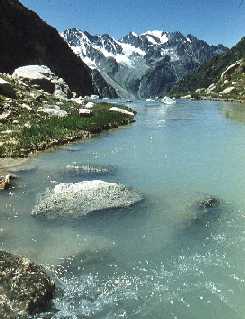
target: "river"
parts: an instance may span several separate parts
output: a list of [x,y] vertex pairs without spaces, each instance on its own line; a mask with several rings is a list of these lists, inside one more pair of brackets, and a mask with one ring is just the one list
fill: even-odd
[[[236,319],[245,317],[245,109],[244,105],[203,101],[178,101],[176,105],[167,106],[156,102],[136,101],[128,104],[137,110],[136,122],[128,126],[107,132],[95,138],[38,154],[17,173],[16,187],[1,195],[0,218],[1,222],[0,237],[1,248],[19,254],[26,255],[36,262],[47,266],[58,287],[54,305],[49,318],[62,319],[98,318],[109,319],[123,318],[148,319]],[[41,194],[58,183],[78,182],[93,179],[121,183],[143,195],[145,200],[132,207],[99,212],[79,218],[46,219],[31,216],[31,212]],[[219,209],[200,213],[194,203],[209,195],[217,197],[221,202]],[[87,174],[68,169],[77,165],[89,165],[97,168],[101,172],[91,171]]]

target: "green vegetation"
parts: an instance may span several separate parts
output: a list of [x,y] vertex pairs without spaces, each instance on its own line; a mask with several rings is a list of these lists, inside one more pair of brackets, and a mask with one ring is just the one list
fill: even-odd
[[[52,146],[71,142],[77,139],[85,138],[98,133],[105,129],[115,128],[119,126],[127,124],[134,121],[133,116],[109,110],[113,105],[106,103],[100,103],[95,105],[92,110],[92,116],[84,117],[79,115],[79,110],[82,104],[72,100],[59,99],[40,90],[27,86],[20,82],[16,82],[12,79],[6,78],[13,86],[17,93],[17,99],[11,99],[0,95],[0,157],[25,157],[31,153],[39,150],[43,150]],[[68,113],[65,117],[53,116],[44,112],[45,107],[52,108],[59,107],[57,108]],[[121,106],[120,108],[128,109]]]
[[196,72],[192,74],[187,76],[183,79],[171,90],[171,94],[175,96],[179,96],[189,94],[196,91],[198,89],[202,88],[206,88],[213,83],[215,83],[219,80],[221,75],[226,69],[230,65],[237,61],[245,58],[245,38],[242,38],[238,44],[231,49],[226,53],[222,55],[214,57],[207,63],[202,65]]

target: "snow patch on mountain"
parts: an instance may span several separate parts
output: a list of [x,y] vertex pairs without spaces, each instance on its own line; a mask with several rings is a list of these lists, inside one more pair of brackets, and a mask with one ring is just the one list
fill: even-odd
[[136,56],[145,56],[146,54],[143,50],[132,45],[117,41],[118,45],[121,46],[122,50],[122,54],[118,54],[114,56],[113,56],[117,62],[117,63],[121,64],[120,63],[128,65],[130,68],[134,67],[134,59],[131,57]]
[[138,37],[138,34],[136,32],[132,32],[132,35],[136,37]]
[[128,56],[131,56],[135,54],[142,55],[140,56],[145,56],[146,54],[146,52],[139,48],[137,48],[134,46],[126,43],[120,42],[116,42],[122,47],[123,51],[123,55],[124,54]]
[[[159,43],[164,44],[168,42],[169,40],[167,33],[157,30],[153,30],[155,31],[145,31],[147,32],[140,34],[144,36],[145,35],[149,41],[154,43],[155,44]],[[158,39],[159,41],[158,43],[155,39]]]

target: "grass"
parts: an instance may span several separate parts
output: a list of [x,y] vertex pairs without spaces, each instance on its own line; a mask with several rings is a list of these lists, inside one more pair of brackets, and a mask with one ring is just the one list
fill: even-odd
[[[63,144],[72,140],[82,138],[84,135],[84,131],[94,134],[100,133],[102,130],[106,129],[115,128],[119,126],[128,124],[133,121],[132,117],[118,112],[108,111],[113,105],[106,103],[101,103],[96,105],[93,109],[93,116],[89,117],[80,117],[78,113],[79,105],[69,101],[62,104],[62,109],[69,111],[69,115],[63,118],[55,117],[50,117],[43,113],[39,114],[36,110],[38,109],[38,102],[34,107],[35,110],[31,111],[23,110],[14,116],[14,119],[20,121],[17,126],[13,124],[13,118],[1,123],[1,132],[8,130],[13,130],[10,134],[5,133],[0,135],[0,157],[26,157],[31,152],[47,148],[53,145]],[[55,104],[56,100],[49,98],[49,103]],[[23,123],[30,123],[30,127],[24,127]]]
[[[26,157],[33,152],[46,149],[55,145],[63,144],[99,133],[103,130],[113,128],[131,123],[135,120],[132,116],[109,110],[113,105],[106,103],[97,103],[93,108],[93,113],[91,117],[83,117],[78,114],[81,107],[81,100],[65,99],[58,98],[41,90],[36,87],[8,75],[0,74],[0,76],[11,84],[17,95],[11,98],[0,95],[0,121],[0,157]],[[58,107],[62,110],[67,112],[67,116],[62,118],[57,116],[51,116],[43,111],[45,108]],[[132,111],[132,110],[123,106],[118,107]],[[9,115],[4,118],[5,114]]]

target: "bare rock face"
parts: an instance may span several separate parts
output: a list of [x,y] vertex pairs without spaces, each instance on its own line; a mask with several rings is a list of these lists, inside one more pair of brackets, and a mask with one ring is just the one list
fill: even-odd
[[17,0],[0,0],[0,16],[1,26],[0,31],[1,57],[0,72],[5,73],[11,73],[20,66],[37,64],[47,66],[68,84],[72,91],[74,91],[79,95],[89,95],[93,93],[92,81],[89,68],[84,64],[80,58],[76,56],[60,36],[58,32],[46,23],[34,12],[25,7]]
[[28,258],[16,256],[2,250],[0,253],[0,319],[24,318],[25,316],[43,312],[47,309],[54,295],[55,287],[54,283],[48,276],[42,267],[34,264]]

